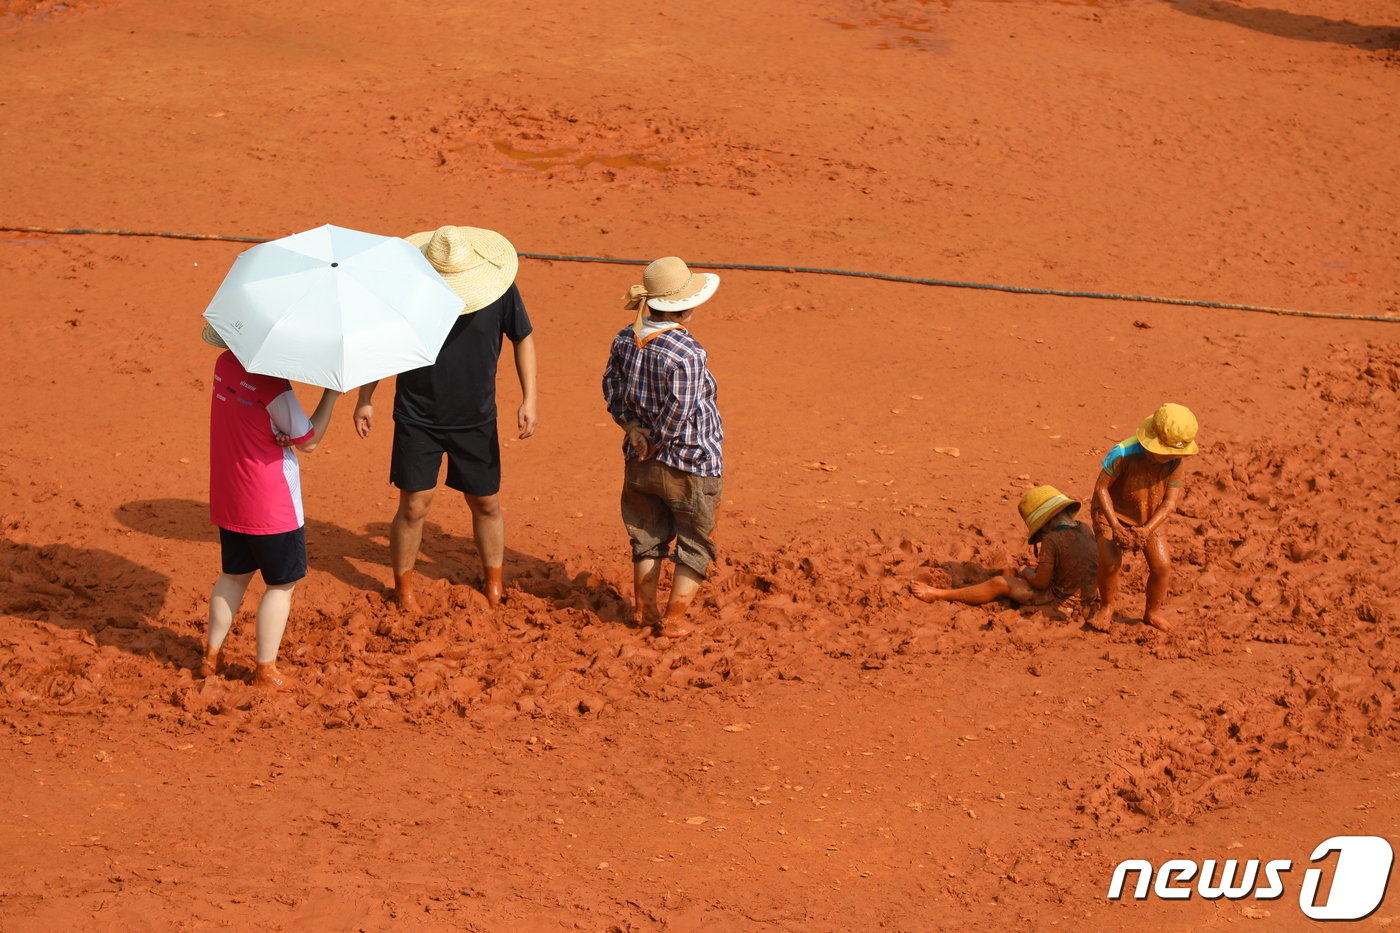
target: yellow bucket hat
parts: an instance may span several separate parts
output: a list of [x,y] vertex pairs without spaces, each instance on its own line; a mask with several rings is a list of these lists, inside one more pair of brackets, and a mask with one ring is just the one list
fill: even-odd
[[1155,454],[1176,457],[1189,456],[1198,453],[1199,449],[1195,441],[1199,422],[1189,409],[1179,404],[1165,403],[1139,425],[1136,435],[1143,448]]
[[1068,497],[1051,485],[1042,485],[1031,490],[1023,496],[1018,506],[1021,516],[1027,527],[1029,540],[1033,538],[1050,520],[1061,512],[1069,508],[1071,516],[1080,509],[1080,503]]

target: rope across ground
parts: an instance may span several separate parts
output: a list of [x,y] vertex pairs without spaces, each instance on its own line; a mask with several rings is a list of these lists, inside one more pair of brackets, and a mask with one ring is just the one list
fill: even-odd
[[[1200,307],[1309,318],[1400,324],[1400,317],[1297,310],[1196,299],[1187,299],[1115,293],[1065,290],[926,278],[875,272],[763,264],[743,264],[689,261],[689,266],[713,269],[854,277],[927,286],[987,290],[1021,294]],[[0,226],[0,231],[55,235],[100,235],[258,243],[268,242],[272,239],[226,235],[131,231],[118,229],[48,228],[25,226]],[[649,260],[604,257],[559,255],[521,252],[519,256],[530,259],[565,262],[585,262],[627,265],[648,265]]]

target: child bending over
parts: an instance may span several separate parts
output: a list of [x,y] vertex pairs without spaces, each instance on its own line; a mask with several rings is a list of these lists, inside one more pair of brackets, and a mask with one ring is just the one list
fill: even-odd
[[1179,404],[1165,403],[1139,425],[1135,435],[1115,445],[1104,458],[1094,492],[1091,514],[1098,545],[1098,590],[1101,608],[1087,623],[1097,630],[1108,631],[1113,621],[1113,605],[1119,590],[1124,549],[1143,551],[1149,568],[1143,621],[1164,631],[1170,627],[1161,613],[1171,575],[1171,558],[1162,525],[1176,510],[1182,492],[1182,459],[1199,451],[1195,439],[1199,424],[1190,410]]

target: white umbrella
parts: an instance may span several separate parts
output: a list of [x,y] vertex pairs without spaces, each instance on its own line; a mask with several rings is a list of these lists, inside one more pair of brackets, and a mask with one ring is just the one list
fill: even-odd
[[432,364],[464,304],[462,299],[447,285],[419,251],[407,241],[328,225],[252,247],[239,255],[203,315],[248,371],[342,391],[411,369]]

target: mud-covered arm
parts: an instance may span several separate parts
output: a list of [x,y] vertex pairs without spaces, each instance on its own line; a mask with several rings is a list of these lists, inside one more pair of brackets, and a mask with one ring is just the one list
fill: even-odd
[[1094,503],[1105,516],[1112,530],[1117,534],[1123,533],[1123,527],[1119,521],[1115,512],[1110,491],[1115,476],[1105,470],[1100,472],[1093,493]]
[[1040,559],[1034,570],[1027,568],[1023,574],[1030,586],[1038,590],[1044,590],[1048,588],[1053,580],[1056,561],[1056,551],[1054,547],[1043,544],[1040,548]]
[[1144,525],[1142,529],[1142,535],[1149,536],[1155,534],[1163,523],[1176,511],[1181,498],[1182,488],[1179,483],[1169,483],[1166,490],[1166,494],[1162,502]]

